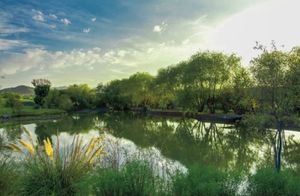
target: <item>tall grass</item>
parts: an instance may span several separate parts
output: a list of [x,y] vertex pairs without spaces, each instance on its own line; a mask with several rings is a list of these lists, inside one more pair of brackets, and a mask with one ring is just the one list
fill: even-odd
[[92,169],[95,162],[99,156],[104,154],[101,142],[101,138],[92,138],[87,144],[83,144],[82,138],[78,137],[74,137],[72,144],[69,146],[61,149],[59,146],[59,139],[57,139],[57,144],[55,150],[53,147],[49,138],[44,141],[44,146],[34,146],[34,143],[30,137],[29,141],[20,140],[18,144],[10,144],[10,147],[15,150],[20,152],[27,151],[25,158],[22,162],[22,174],[19,181],[19,190],[18,195],[75,195],[76,191],[74,185],[76,183],[84,176],[88,174]]
[[189,169],[188,174],[177,173],[173,178],[173,195],[183,196],[194,195],[235,195],[239,182],[240,182],[237,176],[230,175],[213,167],[209,167],[200,165],[194,165]]
[[18,180],[19,175],[18,170],[18,165],[16,165],[16,163],[10,159],[2,157],[0,159],[0,195],[13,195],[15,192],[16,187]]
[[273,168],[262,168],[257,171],[257,173],[252,176],[249,177],[249,194],[254,196],[258,196],[262,195],[267,196],[272,196],[277,195],[275,196],[292,195],[300,195],[300,180],[299,173],[297,177],[290,169],[289,171],[289,169],[278,172]]
[[103,168],[99,167],[95,170],[93,175],[89,176],[81,186],[81,190],[85,191],[83,187],[89,187],[88,191],[86,190],[85,194],[99,195],[115,196],[130,195],[134,196],[153,195],[161,195],[163,194],[161,185],[162,181],[159,177],[154,175],[152,170],[149,165],[149,164],[143,161],[133,161],[126,164],[120,169],[112,168]]

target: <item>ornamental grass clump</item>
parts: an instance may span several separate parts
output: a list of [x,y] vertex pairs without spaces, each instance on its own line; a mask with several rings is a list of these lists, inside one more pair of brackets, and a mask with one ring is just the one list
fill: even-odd
[[56,146],[53,145],[50,138],[46,138],[43,142],[44,145],[34,145],[31,136],[28,142],[20,139],[18,143],[8,145],[14,150],[23,153],[25,152],[24,166],[19,188],[19,195],[75,195],[76,191],[74,184],[79,182],[83,176],[87,175],[91,171],[97,160],[99,160],[104,154],[101,137],[97,137],[93,138],[84,145],[82,137],[74,136],[73,140],[71,145],[60,148],[59,143],[59,139],[57,136]]
[[17,182],[19,177],[18,166],[14,161],[9,158],[8,158],[1,156],[0,159],[0,195],[14,195],[16,183]]
[[125,195],[137,195],[141,196],[145,195],[163,195],[162,185],[163,181],[158,176],[154,175],[152,170],[149,164],[143,161],[134,161],[126,163],[123,167],[118,169],[110,167],[108,168],[97,167],[95,171],[90,175],[85,178],[79,186],[81,191],[79,195],[114,195],[118,196]]

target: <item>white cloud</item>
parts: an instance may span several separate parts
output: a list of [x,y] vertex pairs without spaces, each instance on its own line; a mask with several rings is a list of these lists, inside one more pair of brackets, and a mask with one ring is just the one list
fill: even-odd
[[83,31],[84,33],[88,33],[92,30],[89,28],[84,28]]
[[159,25],[155,25],[153,28],[153,32],[161,32],[162,31],[162,27]]
[[153,28],[153,32],[157,33],[161,33],[161,32],[166,30],[167,24],[168,23],[162,22],[161,24],[157,25],[156,24]]
[[90,20],[93,22],[95,22],[97,18],[95,17]]
[[61,22],[65,25],[67,26],[71,24],[71,21],[69,19],[65,18],[64,18],[60,20],[62,21]]
[[182,41],[183,46],[184,45],[189,44],[190,43],[190,39],[188,38]]
[[55,20],[58,18],[55,14],[49,14],[49,17]]
[[33,10],[33,14],[32,19],[39,22],[44,22],[45,20],[44,15],[41,11],[35,10],[33,8],[32,12]]
[[10,24],[9,18],[13,18],[12,17],[9,13],[2,12],[1,14],[0,12],[0,34],[2,35],[6,35],[18,33],[25,33],[30,31],[30,29],[23,27],[19,27],[12,24]]
[[24,47],[29,46],[28,42],[20,40],[14,40],[0,39],[0,51],[11,50],[9,49]]
[[56,27],[56,25],[54,24],[52,24],[48,26],[52,29],[55,29]]

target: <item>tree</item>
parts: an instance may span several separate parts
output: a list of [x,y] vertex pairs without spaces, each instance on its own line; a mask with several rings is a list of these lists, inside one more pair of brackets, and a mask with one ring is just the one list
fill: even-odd
[[270,114],[275,117],[276,121],[280,121],[283,115],[289,114],[290,108],[289,99],[287,95],[287,91],[285,79],[286,79],[287,71],[289,70],[288,59],[288,54],[284,52],[277,49],[274,43],[272,43],[272,46],[269,50],[265,47],[261,45],[257,45],[256,49],[263,51],[258,57],[254,58],[251,62],[252,66],[250,68],[256,82],[256,86],[260,89],[261,94],[260,96],[261,100],[260,101],[264,107],[260,109],[262,109],[262,111]]
[[150,106],[153,100],[152,101],[152,96],[150,92],[150,86],[153,81],[154,77],[147,73],[138,73],[131,75],[123,86],[121,90],[125,96],[130,97],[132,106],[136,107],[137,106]]
[[286,85],[288,90],[288,94],[291,100],[292,108],[293,112],[295,112],[300,113],[300,76],[299,78],[300,72],[300,49],[298,46],[297,48],[293,48],[289,53],[288,62],[289,64],[289,68],[286,74],[285,81],[286,81]]
[[[181,63],[182,68],[181,85],[180,90],[182,94],[189,93],[193,93],[193,95],[189,95],[188,97],[192,98],[188,104],[191,106],[196,107],[199,112],[203,112],[205,104],[211,113],[215,113],[217,98],[222,89],[229,85],[236,69],[241,66],[240,63],[240,58],[233,54],[229,55],[219,52],[214,52],[206,51],[204,52],[199,52],[191,57],[189,61],[185,63]],[[182,106],[187,103],[181,102]]]
[[37,105],[42,106],[43,106],[44,102],[44,98],[48,95],[49,91],[50,91],[51,83],[49,80],[45,79],[35,79],[32,81],[33,87],[34,85],[34,90],[35,94],[34,101]]
[[113,109],[120,110],[125,110],[129,108],[131,104],[131,100],[129,96],[127,96],[129,95],[124,93],[124,84],[126,84],[128,79],[125,79],[121,80],[114,80],[105,85],[101,91],[102,95],[101,96],[108,107],[112,107]]
[[63,94],[68,95],[71,100],[73,104],[73,108],[76,110],[86,109],[87,108],[91,108],[95,107],[96,97],[96,92],[95,90],[90,88],[87,84],[85,84],[75,85],[77,84],[69,86],[65,91],[64,89]]
[[73,109],[73,104],[69,96],[65,94],[61,91],[56,89],[51,89],[48,94],[46,98],[45,96],[44,102],[44,106],[48,108],[58,108],[64,110],[69,111]]
[[21,101],[20,100],[20,95],[12,93],[9,93],[5,95],[6,99],[6,106],[11,108],[14,113],[20,113],[23,107],[23,105]]

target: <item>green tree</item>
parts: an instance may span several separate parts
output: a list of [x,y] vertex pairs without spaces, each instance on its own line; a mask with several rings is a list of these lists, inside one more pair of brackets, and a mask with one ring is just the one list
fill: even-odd
[[288,59],[289,67],[289,68],[286,74],[285,80],[286,82],[286,86],[288,90],[288,96],[291,100],[291,101],[293,112],[297,112],[299,115],[300,111],[300,76],[299,78],[300,72],[300,48],[298,47],[291,49]]
[[32,83],[34,87],[35,96],[34,99],[35,103],[40,106],[43,106],[44,102],[44,98],[48,95],[49,91],[50,91],[51,83],[49,80],[45,79],[34,79],[32,82]]
[[124,110],[128,109],[131,104],[130,100],[131,100],[128,94],[124,94],[124,88],[123,90],[124,84],[126,84],[128,79],[124,79],[122,80],[114,80],[105,85],[101,91],[101,96],[108,107],[112,107],[113,109],[120,110]]
[[67,95],[68,95],[71,100],[73,104],[73,108],[76,110],[84,109],[89,108],[93,108],[95,107],[96,97],[96,92],[95,90],[90,88],[87,84],[83,84],[77,85],[76,84],[69,86],[67,89],[62,92]]
[[66,93],[65,95],[62,91],[55,89],[51,89],[48,94],[46,98],[45,96],[44,106],[48,108],[57,108],[62,109],[68,111],[72,110],[73,108],[73,104],[70,98]]
[[185,101],[188,96],[189,100],[188,107],[193,106],[191,107],[196,108],[201,113],[204,109],[205,104],[211,113],[214,113],[216,109],[217,98],[221,91],[225,88],[230,85],[236,69],[240,67],[240,58],[233,54],[229,55],[219,52],[214,52],[206,51],[204,52],[199,52],[191,57],[191,58],[188,62],[179,64],[182,68],[182,75],[183,76],[179,77],[181,81],[178,88],[180,93],[183,98],[180,104],[184,106],[188,103]]
[[23,107],[23,105],[20,99],[20,95],[13,93],[9,93],[5,95],[6,99],[6,106],[11,108],[14,113],[20,113]]
[[273,115],[277,121],[281,121],[282,116],[288,114],[290,110],[289,98],[287,96],[287,91],[285,79],[286,79],[287,71],[289,70],[288,59],[288,54],[284,52],[277,49],[273,42],[272,48],[268,50],[265,46],[257,45],[257,49],[262,51],[262,53],[251,61],[252,66],[250,68],[255,80],[257,86],[260,90],[260,101],[264,107],[260,109],[264,112]]

